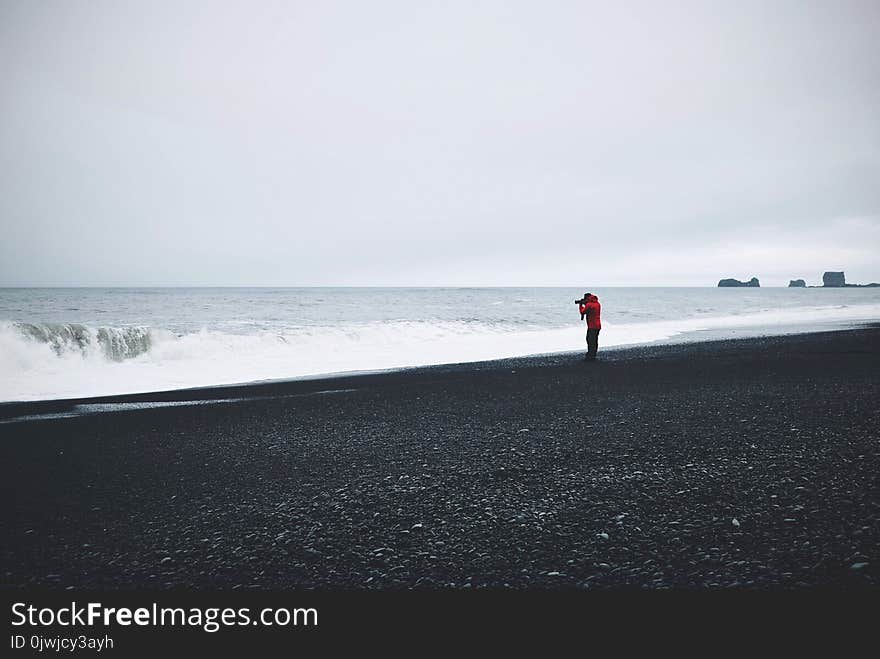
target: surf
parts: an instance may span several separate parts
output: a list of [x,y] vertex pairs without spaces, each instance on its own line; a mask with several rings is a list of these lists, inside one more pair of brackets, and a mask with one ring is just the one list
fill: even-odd
[[[448,363],[458,363],[584,350],[584,332],[575,315],[563,325],[518,320],[510,323],[470,315],[461,320],[348,320],[331,324],[298,325],[279,321],[219,323],[188,331],[148,325],[94,325],[77,322],[0,322],[0,401],[16,401],[124,394],[313,376],[354,371],[369,371]],[[660,341],[680,341],[780,333],[847,326],[880,318],[880,304],[856,305],[813,305],[783,309],[769,307],[744,313],[720,314],[714,309],[673,320],[640,320],[638,310],[607,310],[600,341],[601,350]]]

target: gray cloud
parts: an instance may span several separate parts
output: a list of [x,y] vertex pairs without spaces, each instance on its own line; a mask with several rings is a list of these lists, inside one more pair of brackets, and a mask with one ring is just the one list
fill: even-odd
[[0,285],[354,285],[562,285],[588,280],[607,285],[713,284],[720,276],[757,276],[770,285],[840,267],[852,281],[880,279],[880,9],[876,2],[554,3],[56,2],[6,2],[0,8],[0,224]]

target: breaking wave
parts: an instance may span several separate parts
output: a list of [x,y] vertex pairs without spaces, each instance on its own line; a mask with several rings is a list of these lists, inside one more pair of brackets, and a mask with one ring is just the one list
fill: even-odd
[[47,344],[58,357],[72,352],[86,356],[95,351],[99,351],[109,361],[120,361],[146,353],[151,348],[152,342],[150,329],[145,327],[102,327],[93,329],[81,324],[70,323],[60,324],[13,323],[13,327],[26,337],[34,341]]

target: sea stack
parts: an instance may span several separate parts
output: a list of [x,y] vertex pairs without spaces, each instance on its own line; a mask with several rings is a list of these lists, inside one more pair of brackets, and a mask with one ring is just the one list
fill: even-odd
[[841,272],[826,271],[823,275],[823,287],[846,287],[844,272],[840,271]]
[[796,279],[794,280],[790,280],[788,287],[806,287],[806,283],[805,280],[801,279]]
[[734,279],[723,279],[718,282],[718,287],[760,287],[759,281],[756,277],[752,277],[748,282],[745,282]]

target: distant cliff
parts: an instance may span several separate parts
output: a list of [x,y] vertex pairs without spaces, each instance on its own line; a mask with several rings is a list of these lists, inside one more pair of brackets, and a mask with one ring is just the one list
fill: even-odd
[[796,279],[794,280],[790,280],[788,287],[806,287],[806,283],[805,280],[801,279]]
[[841,272],[826,271],[823,275],[823,287],[846,287],[844,272],[840,271]]
[[760,287],[759,281],[756,277],[752,277],[748,282],[744,282],[734,279],[723,279],[718,282],[718,287]]
[[875,282],[867,284],[847,284],[845,281],[845,276],[844,272],[826,271],[823,275],[823,287],[846,287],[850,288],[861,287],[880,287],[880,283]]

